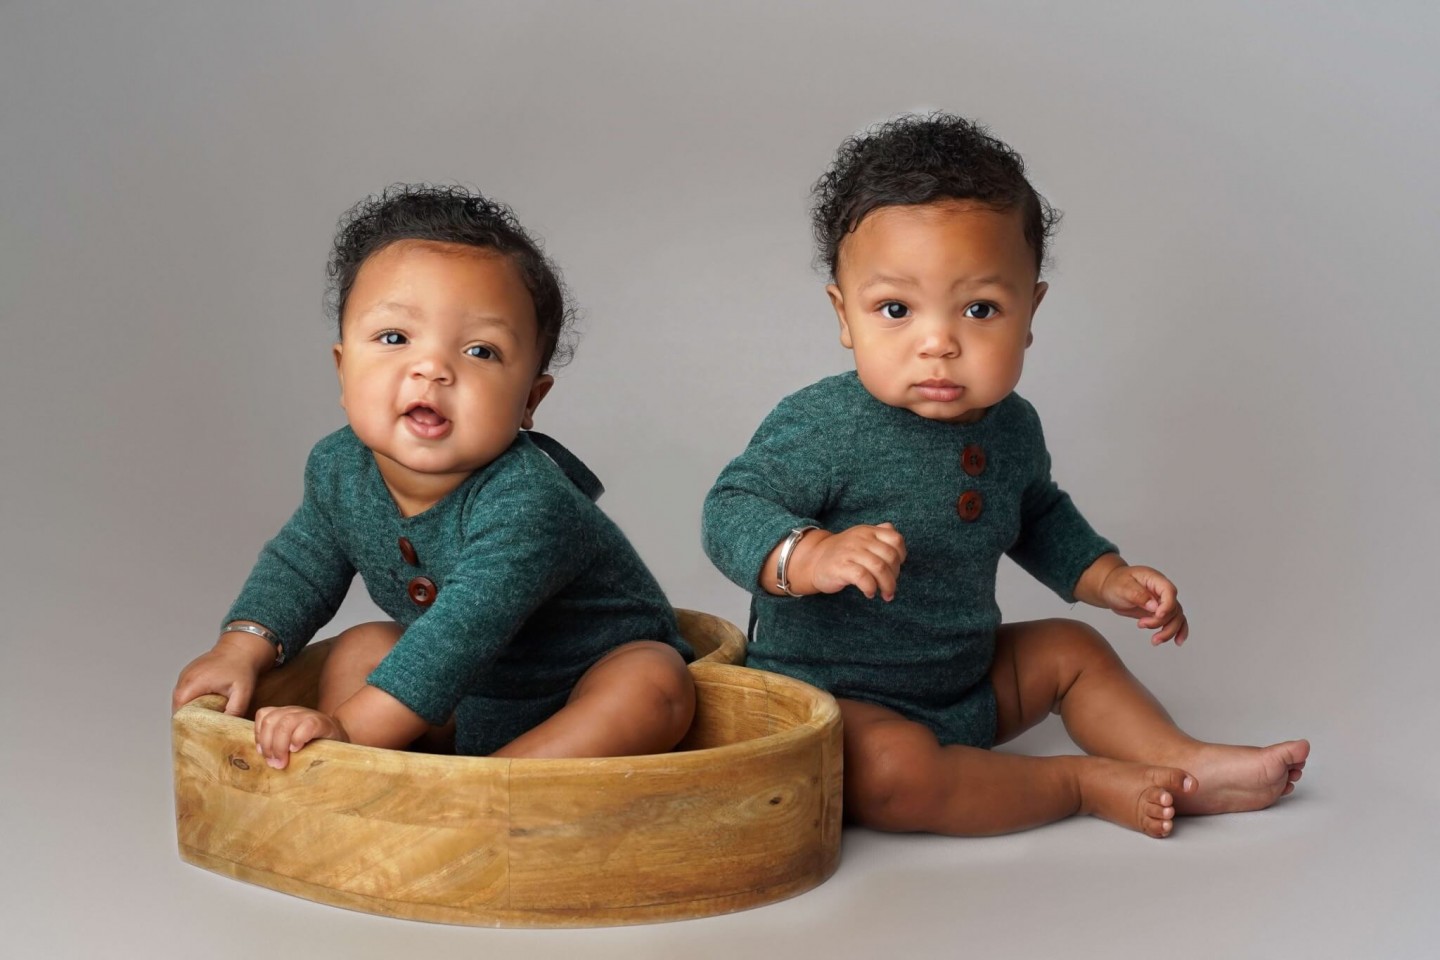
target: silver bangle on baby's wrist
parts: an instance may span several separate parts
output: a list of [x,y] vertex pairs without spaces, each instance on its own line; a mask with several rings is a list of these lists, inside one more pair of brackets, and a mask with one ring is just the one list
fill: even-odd
[[284,647],[279,638],[267,628],[249,623],[231,622],[224,625],[221,632],[221,636],[231,632],[244,632],[258,637],[272,644],[276,650],[274,666],[281,666],[284,662]]
[[803,595],[793,592],[790,586],[787,569],[792,554],[796,546],[807,532],[821,528],[814,525],[806,525],[792,529],[781,546],[777,559],[776,574],[776,587],[786,595],[792,597],[799,597]]

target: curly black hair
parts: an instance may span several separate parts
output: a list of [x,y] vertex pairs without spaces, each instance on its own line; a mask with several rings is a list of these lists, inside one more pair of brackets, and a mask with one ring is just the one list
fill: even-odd
[[817,246],[817,260],[835,277],[841,243],[873,211],[884,206],[925,204],[948,199],[976,201],[999,210],[1020,210],[1026,239],[1035,254],[1037,273],[1045,267],[1046,243],[1062,216],[1028,183],[1022,158],[980,124],[947,113],[937,112],[923,115],[910,114],[871,127],[843,141],[831,166],[812,187],[812,223]]
[[509,207],[462,186],[397,183],[355,204],[340,218],[327,267],[327,307],[339,333],[345,305],[361,266],[371,256],[394,242],[410,239],[460,244],[492,250],[513,260],[534,304],[541,354],[540,373],[569,361],[574,351],[570,336],[574,321],[574,311],[558,269],[543,252],[539,243],[524,230]]

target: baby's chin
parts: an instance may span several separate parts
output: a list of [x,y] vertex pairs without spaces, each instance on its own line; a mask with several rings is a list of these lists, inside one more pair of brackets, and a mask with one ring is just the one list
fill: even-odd
[[951,402],[942,402],[909,397],[889,398],[871,393],[882,402],[893,407],[906,410],[924,419],[951,424],[965,424],[977,422],[984,417],[989,410],[989,406],[975,407],[963,401]]
[[972,408],[966,407],[960,411],[946,410],[918,409],[912,405],[911,410],[923,418],[940,422],[954,424],[971,424],[979,421],[988,413],[989,407]]
[[472,473],[486,466],[499,455],[484,457],[477,455],[467,457],[457,455],[454,451],[443,449],[407,449],[403,446],[378,445],[370,447],[371,452],[394,467],[418,477],[442,477]]

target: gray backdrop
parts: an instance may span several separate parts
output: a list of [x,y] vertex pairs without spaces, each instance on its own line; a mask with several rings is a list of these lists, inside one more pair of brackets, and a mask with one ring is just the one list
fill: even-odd
[[[0,457],[3,761],[0,950],[11,956],[663,956],[807,955],[1434,956],[1436,879],[1435,543],[1440,532],[1435,373],[1440,8],[1432,3],[889,3],[0,4]],[[845,134],[900,111],[941,107],[983,119],[1027,157],[1039,187],[1067,213],[1021,390],[1044,415],[1060,481],[1130,559],[1159,566],[1179,582],[1195,631],[1186,648],[1153,650],[1128,622],[1086,610],[1192,733],[1246,743],[1309,735],[1316,748],[1300,793],[1267,813],[1186,822],[1164,843],[1083,818],[1018,836],[972,841],[847,831],[840,873],[805,897],[726,918],[601,932],[487,931],[398,922],[314,905],[183,866],[174,849],[166,698],[180,666],[207,646],[259,547],[295,506],[306,449],[341,421],[321,305],[324,260],[336,215],[358,198],[396,180],[465,181],[509,202],[556,256],[585,312],[581,348],[538,417],[606,479],[605,506],[631,536],[677,603],[744,621],[745,597],[710,567],[697,542],[699,505],[714,476],[780,396],[848,365],[810,255],[806,191]],[[1000,601],[1010,619],[1063,615],[1065,607],[1007,564]],[[1054,723],[1026,738],[1020,750],[1068,750]]]

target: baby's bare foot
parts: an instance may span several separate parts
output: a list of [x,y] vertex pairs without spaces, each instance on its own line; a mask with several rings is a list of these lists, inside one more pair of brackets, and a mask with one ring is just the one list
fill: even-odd
[[1081,812],[1097,816],[1157,838],[1162,838],[1172,833],[1178,800],[1192,797],[1197,788],[1196,779],[1182,769],[1088,757],[1080,768],[1078,776],[1081,795]]
[[1201,785],[1195,793],[1177,799],[1177,812],[1186,815],[1215,814],[1263,809],[1294,790],[1294,785],[1301,777],[1311,747],[1307,740],[1293,740],[1262,747],[1202,744],[1183,761],[1199,780]]

